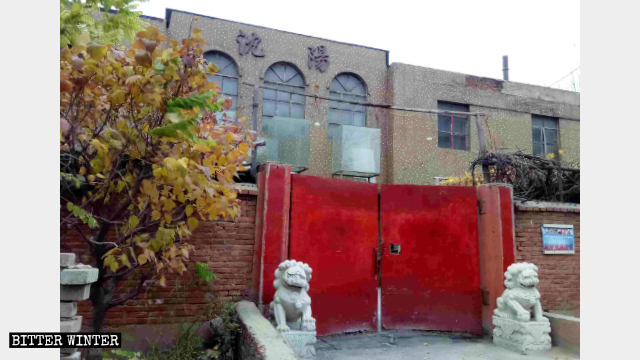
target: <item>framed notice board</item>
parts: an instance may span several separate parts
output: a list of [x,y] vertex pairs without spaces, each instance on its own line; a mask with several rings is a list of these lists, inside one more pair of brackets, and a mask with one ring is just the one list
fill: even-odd
[[543,224],[541,227],[543,254],[575,254],[575,247],[574,230],[573,225],[551,224]]

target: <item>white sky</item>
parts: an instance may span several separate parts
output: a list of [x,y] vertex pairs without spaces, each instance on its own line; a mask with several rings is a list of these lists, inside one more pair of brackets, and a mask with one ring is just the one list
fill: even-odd
[[[166,7],[214,17],[329,39],[389,50],[391,61],[502,79],[502,55],[509,55],[510,80],[538,85],[549,86],[580,66],[580,21],[579,0],[470,0],[424,1],[389,0],[383,1],[327,0],[265,1],[150,0],[137,8],[146,15],[164,18]],[[578,84],[579,70],[552,86],[571,90],[573,80]]]

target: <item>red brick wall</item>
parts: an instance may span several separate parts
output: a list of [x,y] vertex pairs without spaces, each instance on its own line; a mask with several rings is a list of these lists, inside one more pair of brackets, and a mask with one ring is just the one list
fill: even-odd
[[[187,242],[195,246],[187,273],[180,277],[169,277],[165,289],[155,286],[143,295],[109,311],[106,322],[107,327],[124,325],[181,323],[207,320],[206,309],[212,306],[218,310],[223,303],[253,296],[249,289],[252,282],[252,270],[255,230],[256,200],[256,191],[240,191],[241,216],[233,221],[202,222]],[[62,238],[61,252],[76,252],[78,262],[92,264],[88,246],[80,239],[74,236]],[[196,262],[209,263],[210,270],[216,274],[217,278],[211,285],[196,284],[192,281]],[[78,313],[83,316],[83,326],[88,327],[91,323],[91,303],[87,300],[78,303]]]
[[[532,262],[538,266],[540,282],[538,287],[542,297],[543,311],[560,312],[579,316],[580,298],[580,217],[579,210],[559,208],[526,209],[521,206],[516,205],[515,213],[516,239],[516,262]],[[542,238],[540,226],[545,223],[573,225],[575,234],[575,254],[566,254],[561,255],[543,254],[542,247]]]

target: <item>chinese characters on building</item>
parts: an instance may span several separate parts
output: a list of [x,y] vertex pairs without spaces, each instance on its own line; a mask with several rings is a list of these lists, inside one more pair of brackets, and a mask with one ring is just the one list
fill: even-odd
[[249,37],[241,29],[239,34],[236,38],[236,42],[238,43],[238,50],[240,55],[247,55],[250,51],[252,55],[256,57],[264,57],[264,51],[261,45],[261,38],[253,32]]
[[325,46],[318,46],[314,47],[308,47],[309,52],[308,59],[308,68],[314,68],[321,72],[326,71],[329,65],[329,56],[326,50]]

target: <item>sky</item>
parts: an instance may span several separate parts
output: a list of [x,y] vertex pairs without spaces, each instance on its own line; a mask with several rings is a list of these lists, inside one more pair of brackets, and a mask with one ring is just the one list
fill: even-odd
[[299,1],[216,1],[194,0],[148,0],[137,8],[146,15],[164,18],[166,8],[170,8],[230,20],[334,40],[389,50],[391,61],[494,78],[502,79],[502,55],[509,55],[509,79],[513,81],[572,90],[579,89],[580,59],[580,6],[578,0],[510,0],[388,1],[333,0]]

